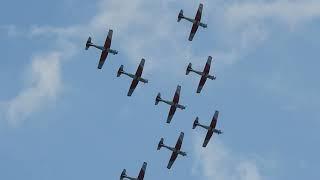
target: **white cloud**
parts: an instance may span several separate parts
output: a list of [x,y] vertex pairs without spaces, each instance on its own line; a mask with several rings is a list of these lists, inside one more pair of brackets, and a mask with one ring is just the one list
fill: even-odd
[[5,110],[5,116],[9,121],[10,124],[14,126],[19,125],[19,123],[29,117],[32,113],[41,109],[49,102],[55,101],[62,89],[61,72],[61,55],[55,51],[50,53],[36,56],[32,58],[32,62],[29,69],[26,80],[26,87],[19,92],[17,96],[12,99],[8,101],[3,103]]
[[320,1],[316,0],[306,0],[302,1],[292,0],[284,0],[262,1],[254,1],[250,0],[252,1],[237,2],[226,8],[225,17],[230,25],[249,25],[253,23],[257,23],[271,19],[274,21],[278,21],[287,25],[292,26],[303,24],[316,18],[319,18],[320,14]]
[[[102,42],[109,28],[114,29],[114,39],[113,48],[117,49],[121,54],[126,56],[130,59],[132,64],[137,64],[142,57],[147,58],[146,73],[156,69],[159,71],[167,71],[166,73],[174,74],[178,72],[178,68],[184,65],[185,59],[196,60],[202,60],[209,55],[214,56],[220,62],[227,64],[231,64],[240,59],[245,55],[256,48],[260,43],[269,38],[269,27],[265,23],[267,19],[275,19],[290,25],[302,24],[306,21],[312,20],[320,15],[318,8],[320,7],[318,1],[250,1],[241,2],[237,1],[210,1],[205,3],[204,21],[209,23],[209,28],[204,31],[210,31],[210,28],[222,29],[212,36],[220,37],[218,42],[223,48],[213,50],[209,47],[201,49],[201,53],[195,53],[192,47],[186,39],[192,24],[186,25],[187,22],[178,24],[176,21],[178,10],[171,9],[172,1],[157,1],[133,0],[129,1],[111,0],[101,0],[98,4],[98,9],[96,14],[87,22],[82,23],[65,27],[53,27],[49,25],[32,26],[27,35],[33,38],[45,36],[53,37],[54,41],[62,50],[58,56],[50,54],[46,57],[40,57],[44,59],[59,59],[55,61],[47,61],[41,65],[45,66],[49,63],[56,62],[57,69],[56,73],[48,71],[58,77],[59,82],[52,84],[57,91],[52,92],[46,88],[45,80],[39,79],[20,93],[10,101],[7,116],[10,119],[23,119],[40,108],[43,104],[50,102],[50,99],[54,99],[58,94],[61,84],[60,66],[64,63],[60,61],[61,54],[66,59],[71,58],[70,54],[74,54],[79,50],[74,47],[79,47],[79,41],[86,41],[86,36],[90,35],[94,37],[93,42]],[[9,34],[18,34],[16,26],[11,26],[5,28]],[[36,72],[46,78],[53,78],[52,76],[48,77],[46,73]],[[68,48],[72,53],[63,51]],[[33,64],[40,61],[33,61]],[[198,33],[202,33],[200,28]],[[39,56],[35,59],[39,60]],[[168,67],[164,69],[161,67]]]
[[198,175],[203,174],[204,179],[211,180],[215,179],[224,180],[262,180],[266,178],[261,174],[261,168],[255,158],[241,157],[228,149],[224,144],[220,142],[216,139],[214,142],[209,144],[207,148],[202,148],[202,141],[200,137],[196,137],[194,141],[194,150],[195,158],[193,172]]
[[[227,64],[232,64],[256,49],[266,40],[272,38],[272,33],[286,33],[300,30],[304,26],[320,17],[320,1],[314,0],[297,1],[295,0],[273,0],[269,1],[263,0],[228,1],[221,0],[211,1],[205,3],[206,11],[211,15],[208,17],[210,26],[218,28],[216,34],[212,34],[214,40],[219,39],[219,44],[222,49],[217,49],[215,53],[221,56]],[[279,32],[279,30],[285,30],[285,32]]]

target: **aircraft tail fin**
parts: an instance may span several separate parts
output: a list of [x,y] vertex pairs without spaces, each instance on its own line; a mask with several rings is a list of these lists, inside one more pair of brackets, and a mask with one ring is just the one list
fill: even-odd
[[164,143],[164,138],[161,138],[158,144],[157,149],[158,150],[162,149],[160,148],[163,147]]
[[118,70],[117,75],[118,78],[124,71],[123,69],[124,67],[125,66],[121,65]]
[[193,128],[191,129],[195,129],[199,124],[199,118],[197,116],[193,124]]
[[156,105],[158,105],[159,101],[160,103],[161,98],[161,94],[159,92],[156,97],[155,104]]
[[186,75],[188,75],[192,69],[192,63],[189,63],[187,68],[186,71]]
[[85,51],[86,50],[88,50],[92,43],[91,40],[92,40],[91,37],[89,37],[86,43]]
[[126,169],[123,169],[122,174],[121,172],[120,180],[122,180],[126,177],[127,177],[126,173]]
[[181,9],[178,15],[178,19],[177,22],[180,22],[183,17],[184,17],[183,12],[183,10]]

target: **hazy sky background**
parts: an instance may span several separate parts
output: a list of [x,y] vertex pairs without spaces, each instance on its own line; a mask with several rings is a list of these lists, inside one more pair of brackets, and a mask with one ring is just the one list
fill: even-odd
[[[32,0],[26,1],[4,0],[0,8],[0,36],[1,42],[0,80],[1,84],[0,95],[0,179],[7,180],[87,180],[118,179],[123,168],[127,169],[128,175],[137,176],[143,161],[149,162],[145,179],[250,180],[319,179],[320,143],[319,49],[320,45],[320,0],[297,1],[293,0],[205,0],[199,1],[165,0],[152,1],[144,0],[62,0],[50,1]],[[85,42],[90,34],[94,43],[103,44],[109,28],[114,30],[112,47],[120,52],[116,56],[110,54],[101,71],[97,69],[100,53],[97,49],[84,50]],[[144,77],[150,81],[147,85],[139,84],[131,98],[126,96],[131,80],[124,76],[117,79],[116,72],[122,63],[126,71],[134,73],[142,57],[146,58]],[[171,153],[165,150],[156,151],[156,145],[161,137],[165,137],[165,143],[173,146],[181,131],[186,132],[182,150],[189,152],[187,157],[179,157],[170,171],[166,169]],[[215,110],[220,110],[220,115],[217,127],[225,133],[214,137],[205,150],[201,147],[206,131],[202,129],[191,130],[195,117],[199,116],[201,123],[209,124]],[[202,69],[209,54],[213,57],[211,74],[218,76],[215,81],[208,80],[200,95],[195,93],[200,77],[194,74],[185,77],[185,69],[190,61],[196,69]],[[154,105],[155,96],[159,91],[165,99],[171,99],[178,84],[182,86],[181,103],[188,106],[185,111],[177,110],[171,124],[165,123],[170,106],[162,104]],[[185,16],[194,17],[200,1],[204,3],[203,22],[209,24],[207,29],[200,28],[192,42],[187,41],[192,25],[187,21],[176,22],[179,10],[184,9]]]

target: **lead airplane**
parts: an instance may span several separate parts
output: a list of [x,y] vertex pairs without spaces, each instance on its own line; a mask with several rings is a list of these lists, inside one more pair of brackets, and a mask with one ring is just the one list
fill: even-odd
[[215,113],[212,119],[212,121],[210,125],[211,126],[206,126],[199,123],[199,119],[197,116],[196,119],[193,124],[193,129],[194,129],[198,126],[199,126],[207,130],[207,133],[205,139],[203,143],[203,147],[206,147],[211,138],[214,132],[215,133],[217,134],[221,134],[224,133],[220,130],[216,129],[217,120],[218,120],[219,111],[215,111]]
[[120,177],[120,180],[124,180],[122,179],[126,178],[130,180],[143,180],[144,178],[147,166],[147,164],[148,163],[144,162],[142,167],[137,178],[135,178],[127,176],[126,171],[126,169],[123,170]]
[[167,119],[167,123],[170,123],[177,108],[184,110],[186,107],[182,105],[179,104],[180,94],[181,90],[181,86],[178,85],[173,98],[173,101],[168,101],[161,98],[161,94],[159,92],[158,94],[155,101],[155,105],[158,105],[159,102],[163,102],[171,106],[170,109]]
[[203,71],[202,72],[194,70],[193,68],[192,70],[192,65],[190,62],[189,64],[186,71],[186,75],[187,75],[191,72],[193,72],[201,76],[201,78],[197,89],[197,93],[200,93],[207,79],[215,80],[216,78],[215,76],[209,75],[210,68],[211,66],[212,58],[210,55],[207,60],[206,64]]
[[207,24],[202,23],[201,20],[202,13],[203,9],[203,4],[200,3],[200,4],[197,11],[196,15],[194,19],[190,18],[184,16],[183,11],[184,10],[180,10],[179,14],[178,15],[178,20],[176,21],[180,22],[182,18],[183,19],[184,19],[192,23],[193,23],[193,24],[189,37],[189,41],[192,41],[194,36],[195,35],[197,31],[199,26],[204,27],[202,28],[207,28]]
[[165,139],[161,138],[157,148],[157,150],[159,150],[163,147],[168,149],[168,150],[172,151],[172,153],[171,157],[167,166],[168,169],[170,169],[175,161],[178,155],[186,156],[188,154],[185,152],[181,151],[181,147],[183,142],[184,134],[185,133],[181,132],[176,144],[175,147],[171,147],[164,144],[164,140]]
[[144,67],[145,61],[146,60],[142,58],[140,63],[137,69],[135,74],[131,74],[124,71],[123,67],[125,66],[121,65],[117,73],[117,77],[118,77],[122,74],[124,74],[132,78],[133,79],[127,95],[127,96],[131,96],[132,94],[139,82],[140,81],[144,83],[148,83],[148,80],[141,77]]
[[89,37],[86,43],[86,47],[85,49],[87,50],[92,46],[102,51],[98,65],[98,69],[101,69],[109,53],[110,53],[114,55],[118,54],[118,51],[114,50],[110,48],[112,40],[113,30],[110,29],[107,36],[105,41],[104,46],[99,46],[92,43],[92,39],[93,38]]

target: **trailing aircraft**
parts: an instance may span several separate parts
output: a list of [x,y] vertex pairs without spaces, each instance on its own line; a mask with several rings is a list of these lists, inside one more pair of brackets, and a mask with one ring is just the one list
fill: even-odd
[[120,177],[120,180],[124,180],[122,179],[126,178],[130,180],[143,180],[144,178],[147,166],[147,164],[148,163],[144,162],[142,167],[141,168],[141,169],[137,178],[135,178],[127,176],[126,171],[126,169],[123,170]]
[[216,129],[217,120],[218,120],[219,111],[215,111],[215,113],[212,119],[212,121],[210,125],[211,126],[206,126],[199,123],[199,119],[197,116],[193,124],[193,129],[194,129],[198,126],[199,126],[207,130],[207,133],[205,139],[203,143],[203,147],[206,147],[211,138],[213,134],[213,133],[220,134],[224,133],[220,130]]
[[117,77],[118,77],[122,74],[124,74],[128,76],[133,79],[131,85],[127,94],[127,96],[131,96],[132,94],[139,82],[140,81],[144,83],[148,83],[148,80],[141,77],[144,67],[145,61],[146,60],[142,58],[140,63],[137,69],[135,74],[131,74],[124,71],[124,67],[125,66],[121,65],[117,73]]
[[177,108],[184,110],[186,107],[182,105],[179,104],[180,94],[181,90],[181,86],[178,85],[173,98],[173,101],[168,101],[161,98],[161,94],[159,93],[157,94],[155,102],[155,105],[158,105],[159,102],[163,102],[171,106],[170,109],[167,119],[167,123],[170,123]]
[[98,69],[101,69],[109,53],[113,54],[114,55],[118,54],[118,51],[114,50],[110,48],[112,40],[113,30],[110,29],[106,38],[104,46],[99,46],[92,43],[92,39],[93,38],[89,37],[86,43],[86,45],[85,49],[88,50],[91,46],[96,48],[102,51],[98,65]]
[[183,19],[184,19],[192,23],[193,23],[193,24],[189,37],[189,41],[192,41],[194,36],[195,35],[197,31],[199,26],[204,27],[202,28],[207,28],[207,24],[202,23],[201,20],[202,13],[203,9],[203,4],[200,3],[200,4],[197,11],[196,15],[194,19],[190,18],[184,16],[183,11],[184,10],[180,10],[179,14],[178,15],[178,20],[176,21],[180,22],[182,18]]
[[188,154],[185,152],[181,151],[182,141],[183,143],[184,134],[185,133],[181,132],[178,140],[175,146],[176,147],[171,147],[164,144],[164,140],[165,139],[161,138],[157,148],[157,150],[159,150],[163,147],[168,149],[168,150],[172,151],[172,153],[171,157],[167,166],[168,169],[170,169],[175,161],[178,155],[186,156]]
[[207,79],[215,80],[216,78],[215,76],[209,75],[210,67],[211,67],[212,57],[210,56],[209,55],[205,66],[203,71],[202,72],[194,70],[193,68],[192,70],[192,65],[193,64],[189,63],[186,70],[186,75],[187,75],[191,72],[193,72],[201,76],[201,78],[197,89],[197,93],[200,93]]

